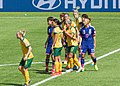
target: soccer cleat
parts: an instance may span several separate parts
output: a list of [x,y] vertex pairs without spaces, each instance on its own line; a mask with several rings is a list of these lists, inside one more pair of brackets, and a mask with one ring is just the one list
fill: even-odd
[[97,72],[98,68],[96,64],[95,63],[94,68]]
[[94,62],[93,61],[90,65],[90,66],[94,66]]
[[85,68],[81,67],[75,72],[83,72],[85,70],[83,69]]
[[67,65],[67,61],[65,59],[64,64]]
[[22,86],[30,86],[26,84],[25,84]]
[[28,82],[29,85],[32,81],[31,78]]
[[78,66],[74,65],[73,70],[78,70]]
[[52,74],[55,73],[55,69],[52,69]]
[[59,72],[54,72],[56,73],[52,73],[51,76],[61,75],[60,74]]
[[72,70],[74,69],[69,69],[65,71],[68,73],[74,71]]
[[70,67],[68,66],[66,66],[66,69],[70,69]]

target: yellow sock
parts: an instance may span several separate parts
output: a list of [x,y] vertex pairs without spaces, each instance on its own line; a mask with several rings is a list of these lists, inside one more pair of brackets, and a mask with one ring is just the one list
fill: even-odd
[[74,60],[73,58],[75,64],[79,67],[80,67],[80,64],[76,56],[76,53],[74,56]]
[[73,57],[69,58],[70,64],[70,68],[73,68],[73,58],[71,58]]
[[62,72],[62,62],[59,62],[59,71]]
[[58,72],[59,72],[59,62],[55,62],[55,71]]
[[70,61],[69,59],[67,64],[68,68],[70,68]]
[[25,70],[25,82],[28,86],[29,79],[30,81],[29,74],[28,70]]

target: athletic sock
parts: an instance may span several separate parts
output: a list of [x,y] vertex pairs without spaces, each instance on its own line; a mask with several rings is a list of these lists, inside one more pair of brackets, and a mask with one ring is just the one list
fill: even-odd
[[59,62],[59,72],[62,72],[62,62]]
[[58,72],[59,72],[59,62],[55,62],[55,71]]
[[49,59],[46,59],[46,64],[45,62],[46,68],[47,69],[48,69]]
[[96,64],[96,58],[91,59],[93,60],[95,66]]
[[25,82],[28,86],[29,79],[30,81],[29,74],[29,73],[27,69],[25,72]]
[[81,66],[84,67],[85,60],[83,59],[85,58],[81,58]]
[[74,59],[74,63],[79,67],[80,67],[80,63],[79,63],[77,58],[75,54]]
[[71,57],[69,58],[70,64],[70,68],[72,69],[74,65],[73,64],[73,58]]

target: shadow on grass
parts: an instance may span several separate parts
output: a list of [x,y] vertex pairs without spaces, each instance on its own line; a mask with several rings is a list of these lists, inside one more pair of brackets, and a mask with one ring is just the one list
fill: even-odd
[[0,86],[6,85],[4,86],[8,85],[17,86],[23,86],[23,84],[19,84],[11,83],[0,83]]
[[51,74],[51,72],[46,73],[45,70],[41,70],[35,69],[29,69],[29,71],[32,71],[39,74]]

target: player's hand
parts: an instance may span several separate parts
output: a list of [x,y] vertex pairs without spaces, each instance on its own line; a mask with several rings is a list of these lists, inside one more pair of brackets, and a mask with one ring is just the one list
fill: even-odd
[[78,47],[81,49],[81,45],[79,43]]
[[53,51],[54,46],[52,44],[51,50]]
[[26,57],[24,57],[24,61],[25,61],[29,58]]
[[96,44],[94,44],[94,48],[96,48]]
[[45,43],[44,47],[45,49],[47,45]]

